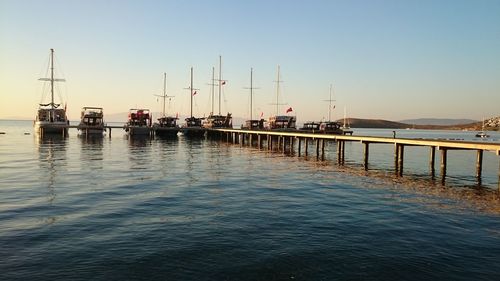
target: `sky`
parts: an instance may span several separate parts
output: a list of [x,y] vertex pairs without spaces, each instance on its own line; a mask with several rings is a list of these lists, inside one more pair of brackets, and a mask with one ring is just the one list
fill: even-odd
[[[319,1],[273,0],[237,1],[231,0],[191,1],[57,0],[34,1],[22,0],[0,0],[0,119],[33,119],[39,103],[48,101],[46,85],[37,78],[46,77],[50,49],[55,48],[57,78],[65,78],[66,82],[57,84],[56,102],[61,97],[67,105],[70,120],[78,120],[81,108],[85,106],[103,106],[105,114],[126,113],[131,108],[148,108],[155,112],[162,111],[162,101],[155,96],[163,93],[163,73],[167,74],[167,95],[175,96],[167,102],[167,114],[189,115],[190,107],[190,68],[194,69],[194,88],[199,89],[194,97],[193,110],[195,116],[207,116],[211,110],[211,88],[212,66],[218,71],[219,56],[222,56],[222,78],[227,81],[223,88],[221,113],[231,112],[234,117],[250,118],[250,68],[253,71],[253,117],[276,115],[276,94],[277,66],[280,65],[279,115],[291,107],[299,122],[327,119],[331,109],[332,119],[344,118],[344,108],[348,117],[399,120],[417,118],[468,118],[478,120],[500,115],[500,0],[371,0]],[[330,105],[330,84],[334,102]]]

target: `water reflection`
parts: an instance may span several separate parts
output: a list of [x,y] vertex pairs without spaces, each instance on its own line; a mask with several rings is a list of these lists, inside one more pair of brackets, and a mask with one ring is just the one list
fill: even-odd
[[104,138],[100,135],[89,135],[87,136],[83,135],[79,135],[79,139],[81,143],[81,151],[80,158],[81,168],[83,172],[87,172],[95,170],[103,170],[103,154]]
[[66,152],[67,140],[65,137],[58,135],[47,135],[42,138],[35,138],[39,153],[38,153],[40,169],[40,182],[46,184],[48,192],[48,200],[51,204],[55,200],[56,194],[55,186],[60,180],[66,170],[67,162]]
[[152,161],[151,149],[152,143],[152,139],[148,136],[144,136],[138,135],[136,136],[127,136],[129,147],[129,162],[131,165],[130,169],[151,169],[152,167],[151,161]]

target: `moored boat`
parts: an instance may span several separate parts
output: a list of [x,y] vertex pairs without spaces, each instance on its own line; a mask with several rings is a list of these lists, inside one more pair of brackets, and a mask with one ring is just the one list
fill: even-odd
[[[214,82],[209,85],[212,85],[212,110],[209,115],[203,122],[202,126],[207,129],[224,128],[232,128],[232,115],[228,111],[227,115],[221,115],[221,106],[222,86],[226,85],[226,80],[222,80],[222,59],[219,55],[219,76],[218,80],[214,80],[214,68],[212,74],[212,82]],[[214,91],[213,87],[216,86],[215,81],[217,81],[218,91],[218,114],[214,114]]]
[[[276,89],[276,115],[269,117],[268,121],[268,125],[267,129],[271,130],[290,131],[296,131],[296,116],[288,115],[279,115],[279,105],[284,105],[279,103],[280,82],[282,82],[280,79],[280,67],[278,64],[277,68],[277,72]],[[286,114],[293,112],[292,106],[286,109]]]
[[301,128],[299,129],[301,132],[314,133],[318,133],[320,130],[321,123],[319,122],[309,121],[311,122],[305,122]]
[[152,116],[149,109],[129,109],[128,120],[123,129],[131,136],[140,135],[151,135],[151,128]]
[[185,124],[181,127],[181,131],[184,136],[189,137],[203,137],[205,134],[205,130],[202,126],[202,122],[203,118],[198,118],[193,116],[193,98],[197,90],[193,88],[193,67],[191,67],[190,74],[190,86],[188,89],[190,92],[190,117],[185,119]]
[[[262,119],[253,119],[253,90],[255,89],[253,86],[253,68],[251,68],[250,73],[250,87],[248,88],[250,91],[250,110],[249,108],[250,115],[250,119],[246,120],[245,119],[245,123],[241,125],[241,129],[250,130],[263,130],[264,128],[264,124],[265,120],[261,118]],[[262,113],[261,116],[262,118]]]
[[179,127],[177,124],[178,117],[166,116],[165,111],[165,101],[167,97],[170,98],[174,97],[166,95],[166,73],[164,73],[164,84],[163,95],[156,95],[163,98],[163,108],[162,115],[153,125],[153,129],[156,136],[165,137],[176,137],[179,131]]
[[79,130],[80,134],[85,135],[100,135],[102,136],[105,131],[105,125],[103,115],[103,108],[99,107],[83,107],[81,113],[81,119],[77,129]]
[[40,78],[39,81],[46,81],[50,82],[50,91],[51,99],[50,103],[40,103],[39,106],[34,124],[35,131],[41,135],[48,134],[58,134],[66,136],[68,131],[69,121],[66,114],[66,106],[63,108],[61,108],[61,103],[57,104],[54,101],[54,82],[63,82],[66,80],[62,79],[54,78],[54,49],[50,49],[51,53],[50,54],[50,78]]

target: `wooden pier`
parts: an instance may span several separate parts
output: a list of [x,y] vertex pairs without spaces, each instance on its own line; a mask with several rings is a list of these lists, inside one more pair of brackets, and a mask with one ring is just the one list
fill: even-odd
[[[337,135],[303,133],[299,131],[295,132],[283,131],[251,130],[227,129],[211,129],[219,133],[219,138],[223,140],[244,146],[247,141],[248,146],[255,146],[260,149],[275,150],[284,153],[291,153],[295,152],[295,143],[297,143],[296,151],[299,157],[303,154],[307,157],[310,153],[309,148],[310,144],[314,144],[316,158],[324,160],[325,154],[325,142],[335,142],[337,146],[337,161],[339,165],[344,165],[345,159],[345,142],[360,142],[363,146],[363,157],[362,162],[365,170],[369,170],[369,152],[370,145],[379,144],[394,145],[394,171],[397,176],[403,176],[405,147],[412,146],[429,147],[429,167],[432,178],[435,178],[435,160],[436,150],[440,151],[440,177],[443,184],[445,183],[447,168],[448,151],[453,150],[465,150],[476,151],[476,177],[479,183],[481,182],[482,171],[483,167],[483,154],[485,151],[494,153],[500,157],[500,143],[462,141],[431,139],[417,139],[386,137],[357,136]],[[498,187],[500,191],[500,168],[499,166],[498,179]],[[217,135],[215,132],[210,135]]]

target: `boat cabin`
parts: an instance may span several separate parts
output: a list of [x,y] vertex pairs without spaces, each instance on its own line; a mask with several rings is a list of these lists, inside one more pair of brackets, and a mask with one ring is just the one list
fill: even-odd
[[277,116],[273,116],[269,117],[268,126],[268,128],[272,130],[277,129],[296,129],[296,116],[278,115]]
[[165,116],[164,117],[158,118],[158,122],[156,125],[159,127],[175,128],[177,127],[177,123],[176,123],[178,119],[177,117]]
[[320,131],[320,127],[321,123],[317,122],[305,122],[302,128],[300,128],[301,131],[314,132],[318,132]]
[[216,115],[210,114],[206,119],[202,126],[205,128],[232,128],[232,118],[231,113],[228,113],[227,116],[221,115]]
[[241,126],[241,129],[254,130],[260,130],[264,129],[264,119],[259,119],[261,120],[246,120],[244,125],[243,123]]
[[185,122],[185,127],[202,127],[202,118],[190,117],[185,119],[186,123]]
[[130,109],[129,111],[128,118],[128,122],[127,122],[129,126],[151,126],[152,116],[149,110],[150,109]]
[[337,122],[331,121],[327,122],[322,122],[320,126],[320,130],[322,133],[329,134],[343,134],[343,130],[341,128],[341,124]]
[[104,122],[103,121],[103,108],[97,107],[83,107],[81,113],[81,120],[80,124],[82,125],[89,126],[102,126]]

